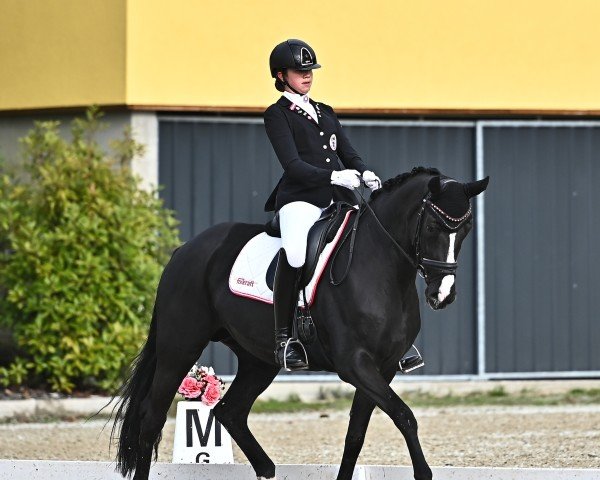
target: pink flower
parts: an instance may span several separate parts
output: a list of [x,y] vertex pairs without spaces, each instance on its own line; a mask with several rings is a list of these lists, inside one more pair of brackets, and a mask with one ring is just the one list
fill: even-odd
[[204,377],[204,381],[209,384],[215,385],[220,387],[221,385],[221,381],[216,377],[212,375],[206,375],[208,376]]
[[220,386],[212,383],[207,383],[206,388],[203,395],[202,394],[201,400],[205,405],[209,406],[213,406],[219,401],[221,393],[220,390]]
[[201,395],[203,386],[202,382],[198,382],[195,378],[186,376],[179,387],[177,391],[186,398],[196,398]]

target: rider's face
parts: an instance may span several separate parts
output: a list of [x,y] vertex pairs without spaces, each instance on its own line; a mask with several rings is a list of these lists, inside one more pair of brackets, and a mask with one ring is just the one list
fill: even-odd
[[[293,69],[288,69],[286,73],[285,78],[287,81],[294,89],[302,94],[308,93],[312,85],[313,75],[312,70],[304,71],[297,70]],[[286,85],[286,90],[291,91]],[[279,72],[280,80],[282,74]]]

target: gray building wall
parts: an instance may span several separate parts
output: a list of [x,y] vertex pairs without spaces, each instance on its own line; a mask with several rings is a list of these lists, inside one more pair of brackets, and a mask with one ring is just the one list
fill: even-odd
[[[22,158],[22,151],[19,139],[25,136],[33,127],[35,121],[58,121],[61,123],[60,128],[61,135],[65,138],[70,138],[70,125],[74,118],[83,116],[86,113],[82,112],[74,114],[28,114],[4,116],[0,116],[0,156],[10,164],[16,164],[20,162]],[[131,113],[121,112],[123,113],[106,113],[103,120],[108,123],[108,128],[98,133],[98,141],[103,148],[109,149],[109,140],[120,137],[124,127],[130,123]]]
[[[149,189],[157,186],[158,170],[158,159],[157,142],[158,129],[157,116],[155,112],[105,112],[102,120],[107,127],[97,132],[96,139],[101,147],[107,152],[112,152],[110,144],[112,140],[121,138],[126,127],[132,127],[135,139],[146,146],[145,154],[135,159],[131,165],[133,172],[141,178],[141,184],[143,188]],[[0,115],[0,158],[4,160],[7,165],[16,166],[23,160],[23,152],[19,139],[25,136],[33,127],[35,121],[60,121],[59,132],[64,138],[71,139],[70,126],[74,118],[85,116],[85,111],[67,114],[50,113],[40,114]]]

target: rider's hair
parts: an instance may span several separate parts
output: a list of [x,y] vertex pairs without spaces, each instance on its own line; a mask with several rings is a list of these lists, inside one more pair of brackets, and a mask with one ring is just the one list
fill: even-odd
[[[275,79],[275,87],[278,91],[283,92],[285,91],[285,83],[279,79],[278,75]],[[284,68],[283,70],[280,70],[282,73],[284,77],[286,73],[286,71]]]

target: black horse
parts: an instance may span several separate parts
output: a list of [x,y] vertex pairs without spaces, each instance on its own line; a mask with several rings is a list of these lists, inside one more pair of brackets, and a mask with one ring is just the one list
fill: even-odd
[[[463,184],[442,175],[437,170],[420,167],[385,182],[382,188],[373,193],[358,223],[351,266],[345,279],[339,286],[323,281],[311,310],[315,320],[318,338],[307,349],[311,369],[334,372],[356,388],[338,480],[350,480],[361,448],[372,411],[376,405],[391,418],[404,437],[413,463],[415,479],[432,479],[432,474],[419,443],[416,420],[410,409],[388,386],[398,369],[398,362],[413,343],[420,329],[419,301],[415,284],[416,274],[419,269],[427,281],[426,298],[432,308],[439,309],[454,301],[456,260],[462,242],[472,227],[470,198],[485,190],[489,179]],[[135,361],[132,375],[122,387],[113,435],[119,424],[117,468],[122,475],[141,480],[148,479],[153,449],[155,454],[169,407],[182,379],[210,342],[222,342],[235,353],[239,361],[237,373],[226,394],[214,409],[214,413],[250,461],[259,479],[275,479],[275,466],[248,429],[247,418],[254,401],[271,383],[279,371],[273,352],[273,308],[269,305],[233,295],[228,288],[228,276],[237,254],[249,239],[264,230],[263,224],[224,223],[209,228],[177,249],[164,270],[158,288],[148,339]],[[339,277],[350,257],[348,241],[341,245],[334,272]]]

